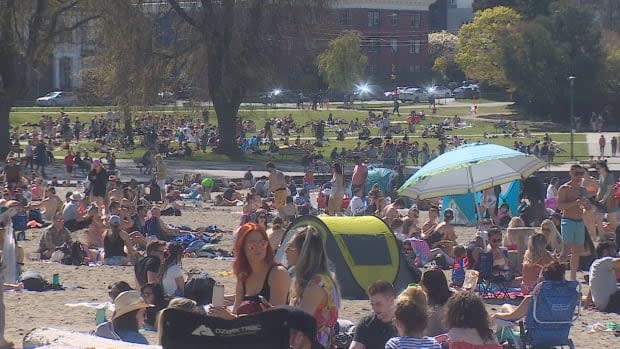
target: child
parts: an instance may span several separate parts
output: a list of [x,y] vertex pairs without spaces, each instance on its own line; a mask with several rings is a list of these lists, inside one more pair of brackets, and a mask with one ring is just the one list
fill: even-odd
[[394,324],[398,331],[399,337],[394,337],[388,340],[385,346],[386,349],[415,349],[419,348],[430,349],[441,349],[440,345],[433,337],[426,337],[422,335],[427,325],[428,317],[425,304],[421,304],[417,303],[408,297],[400,295],[397,300],[394,316],[395,316]]
[[453,249],[454,260],[453,261],[452,280],[452,284],[455,286],[462,287],[464,282],[465,276],[465,259],[467,255],[467,252],[464,246],[460,245],[456,245]]

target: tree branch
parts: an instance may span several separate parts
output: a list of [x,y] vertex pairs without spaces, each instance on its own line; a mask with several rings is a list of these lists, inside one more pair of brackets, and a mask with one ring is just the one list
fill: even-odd
[[52,37],[64,32],[70,32],[93,20],[97,19],[102,17],[102,16],[98,14],[99,15],[95,15],[88,17],[87,17],[75,23],[74,25],[61,28],[53,32],[52,32],[50,36]]
[[191,26],[199,30],[199,31],[202,29],[200,24],[196,22],[196,20],[187,13],[179,4],[177,0],[168,0],[168,2],[178,15],[186,22]]

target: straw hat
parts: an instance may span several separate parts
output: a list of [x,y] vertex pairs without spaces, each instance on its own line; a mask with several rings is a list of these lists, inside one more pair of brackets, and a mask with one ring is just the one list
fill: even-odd
[[153,307],[153,305],[146,303],[138,291],[132,291],[126,291],[119,294],[114,300],[115,310],[112,319],[113,320],[133,311],[145,308]]

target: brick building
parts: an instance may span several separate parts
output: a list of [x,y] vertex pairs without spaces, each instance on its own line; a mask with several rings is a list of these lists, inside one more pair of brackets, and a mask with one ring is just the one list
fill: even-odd
[[334,4],[340,29],[356,30],[362,33],[362,41],[363,51],[368,57],[367,75],[373,83],[386,84],[410,83],[423,81],[430,68],[430,61],[427,51],[427,41],[430,25],[430,16],[429,7],[437,0],[340,0]]

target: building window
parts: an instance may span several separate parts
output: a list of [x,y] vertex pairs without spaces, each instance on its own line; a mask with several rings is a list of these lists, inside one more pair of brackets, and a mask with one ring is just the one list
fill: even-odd
[[340,25],[344,25],[345,26],[350,25],[350,14],[349,10],[342,10],[340,11],[339,12],[339,19]]
[[369,72],[372,74],[376,74],[378,70],[377,68],[377,64],[370,64],[369,67]]
[[421,27],[422,23],[422,18],[420,13],[412,13],[411,18],[411,26],[417,28]]
[[374,53],[378,52],[379,42],[378,44],[378,39],[374,38],[370,38],[369,40],[368,51],[370,53]]
[[421,40],[411,40],[410,43],[410,50],[409,52],[413,54],[420,54]]
[[398,27],[398,13],[395,12],[391,14],[390,18],[392,26],[396,27],[397,25]]
[[398,51],[398,40],[396,38],[392,38],[394,39],[391,39],[391,49],[392,53],[397,53]]
[[420,71],[420,66],[416,64],[414,64],[409,66],[409,72],[414,73],[416,73]]
[[368,13],[368,26],[371,27],[375,26],[379,26],[380,23],[379,10],[369,10]]

